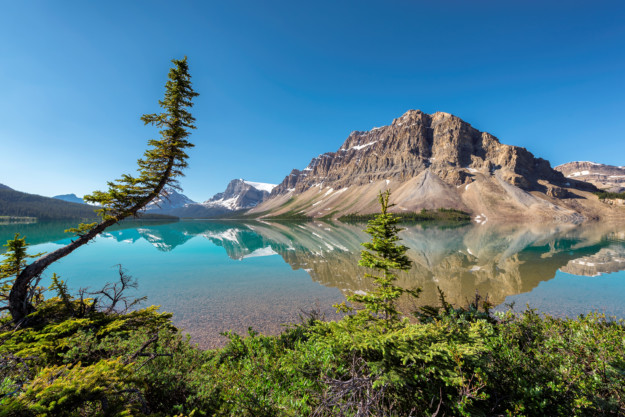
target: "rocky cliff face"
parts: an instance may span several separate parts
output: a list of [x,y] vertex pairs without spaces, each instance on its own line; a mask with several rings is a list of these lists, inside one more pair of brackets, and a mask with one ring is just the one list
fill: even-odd
[[590,183],[600,189],[612,192],[625,192],[625,166],[615,166],[602,164],[586,161],[576,161],[557,166],[554,169],[562,173],[567,178],[573,179]]
[[431,115],[412,109],[386,126],[375,128],[367,132],[353,131],[337,151],[320,155],[302,170],[294,170],[271,192],[271,198],[252,211],[261,214],[297,213],[315,217],[337,217],[342,214],[375,212],[377,208],[376,195],[380,190],[391,189],[396,211],[411,211],[434,208],[454,208],[468,211],[483,219],[494,218],[552,218],[576,221],[589,217],[598,217],[605,208],[597,201],[581,204],[581,200],[591,199],[594,186],[565,176],[551,167],[548,161],[536,157],[524,148],[502,144],[491,134],[479,131],[457,117],[440,111]]
[[295,170],[273,191],[272,196],[285,193],[292,189],[300,192],[320,183],[338,189],[352,185],[360,185],[386,179],[403,180],[414,177],[427,170],[451,185],[460,185],[471,182],[471,174],[476,171],[490,173],[498,171],[507,182],[527,190],[537,187],[537,180],[542,179],[564,186],[565,180],[561,174],[551,169],[548,161],[535,157],[524,148],[501,144],[493,135],[478,131],[462,120],[447,113],[440,112],[430,115],[417,110],[407,112],[390,125],[373,129],[367,132],[353,131],[338,151],[323,154],[316,158],[302,171]]

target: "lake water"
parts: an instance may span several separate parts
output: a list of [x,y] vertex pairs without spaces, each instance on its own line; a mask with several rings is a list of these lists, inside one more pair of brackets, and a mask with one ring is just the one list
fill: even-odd
[[[264,333],[279,333],[284,323],[298,322],[300,312],[318,308],[329,318],[336,317],[331,304],[343,301],[346,293],[370,290],[371,284],[362,278],[365,269],[357,265],[361,248],[360,243],[371,239],[362,230],[365,226],[323,222],[297,223],[182,221],[178,222],[128,222],[110,229],[104,234],[53,265],[45,274],[44,285],[54,271],[72,288],[89,287],[94,290],[117,278],[117,265],[121,264],[139,283],[138,295],[147,295],[149,304],[161,305],[162,310],[172,312],[174,323],[185,330],[202,347],[220,346],[225,340],[219,333],[230,330],[244,334],[250,326]],[[513,302],[516,310],[531,307],[555,316],[571,316],[594,311],[625,319],[625,225],[596,223],[581,225],[469,225],[458,227],[410,226],[400,233],[414,263],[411,271],[400,275],[399,284],[406,287],[420,287],[424,290],[419,300],[401,300],[403,310],[416,309],[419,304],[438,304],[437,286],[442,289],[451,303],[463,306],[478,291],[501,310]],[[31,252],[51,251],[70,241],[64,231],[75,223],[48,222],[44,223],[0,225],[0,242],[4,242],[18,232],[27,236]]]

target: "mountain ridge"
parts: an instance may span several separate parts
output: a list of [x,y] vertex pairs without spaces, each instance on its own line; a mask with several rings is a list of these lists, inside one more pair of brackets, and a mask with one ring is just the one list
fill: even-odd
[[367,131],[353,131],[335,152],[327,152],[316,157],[302,170],[295,169],[272,191],[270,198],[251,210],[248,214],[260,216],[300,215],[310,217],[337,217],[343,214],[368,214],[378,210],[376,197],[379,191],[392,189],[392,202],[396,204],[395,212],[437,208],[452,208],[467,211],[483,219],[504,219],[529,220],[552,219],[575,222],[606,216],[625,217],[625,211],[611,210],[591,193],[597,191],[594,185],[565,176],[552,168],[547,160],[536,157],[525,148],[503,144],[491,133],[479,131],[463,120],[448,113],[438,112],[430,115],[417,110],[410,110],[390,124]]
[[52,197],[52,198],[68,202],[76,203],[81,204],[86,204],[83,199],[79,197],[76,194],[72,193],[71,194],[57,195]]
[[229,183],[224,191],[216,194],[209,199],[201,203],[194,202],[185,196],[174,191],[169,193],[176,196],[176,204],[171,205],[167,205],[161,201],[161,208],[157,204],[149,208],[148,213],[160,213],[172,215],[185,218],[217,218],[231,215],[231,214],[245,211],[256,206],[269,196],[271,191],[275,186],[274,184],[247,181],[243,179],[233,179]]
[[617,166],[587,161],[574,161],[556,166],[554,169],[562,173],[567,178],[572,178],[581,181],[587,182],[601,189],[609,192],[620,193],[625,192],[625,166]]

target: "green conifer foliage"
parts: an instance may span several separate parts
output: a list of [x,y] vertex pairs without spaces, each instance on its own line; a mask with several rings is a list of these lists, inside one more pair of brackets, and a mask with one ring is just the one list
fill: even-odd
[[124,174],[120,179],[108,183],[108,191],[96,191],[92,194],[84,197],[85,201],[98,204],[100,208],[98,212],[102,219],[99,223],[81,224],[76,228],[70,230],[78,237],[67,245],[43,256],[23,269],[15,281],[9,296],[9,309],[14,322],[20,322],[35,309],[27,301],[28,287],[49,265],[87,243],[110,226],[130,216],[134,216],[155,198],[166,194],[166,186],[178,188],[177,178],[182,175],[182,171],[187,165],[187,156],[186,150],[194,145],[188,141],[190,130],[195,129],[195,120],[189,110],[193,106],[192,99],[198,95],[192,88],[186,56],[183,60],[173,60],[174,67],[170,69],[164,99],[158,102],[164,112],[143,115],[141,119],[146,124],[154,125],[159,129],[160,139],[153,139],[148,141],[149,148],[138,162],[137,175]]
[[16,233],[13,239],[8,240],[4,246],[8,248],[0,265],[0,310],[4,310],[9,309],[7,305],[9,294],[15,280],[26,265],[29,258],[36,258],[42,255],[43,253],[28,255],[27,252],[28,245],[24,237],[20,238],[19,233]]
[[375,285],[375,290],[366,294],[354,294],[347,297],[348,301],[362,304],[365,309],[361,312],[369,319],[383,319],[390,323],[399,322],[399,314],[396,303],[401,294],[407,294],[417,297],[421,289],[405,289],[395,284],[397,277],[395,271],[410,270],[412,262],[405,254],[408,248],[398,243],[400,239],[398,234],[402,229],[397,226],[399,218],[388,211],[394,204],[389,204],[390,190],[383,193],[380,192],[378,197],[381,207],[381,212],[373,219],[368,222],[368,227],[364,230],[372,236],[372,241],[361,244],[367,249],[361,252],[361,259],[358,264],[375,271],[375,273],[366,273],[365,278],[372,278]]

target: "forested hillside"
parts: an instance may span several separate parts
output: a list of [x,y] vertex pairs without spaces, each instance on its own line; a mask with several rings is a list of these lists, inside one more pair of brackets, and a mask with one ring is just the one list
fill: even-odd
[[82,204],[66,202],[61,200],[41,196],[17,191],[5,186],[0,186],[0,216],[8,216],[35,217],[41,220],[54,219],[94,219],[97,217],[92,206]]

